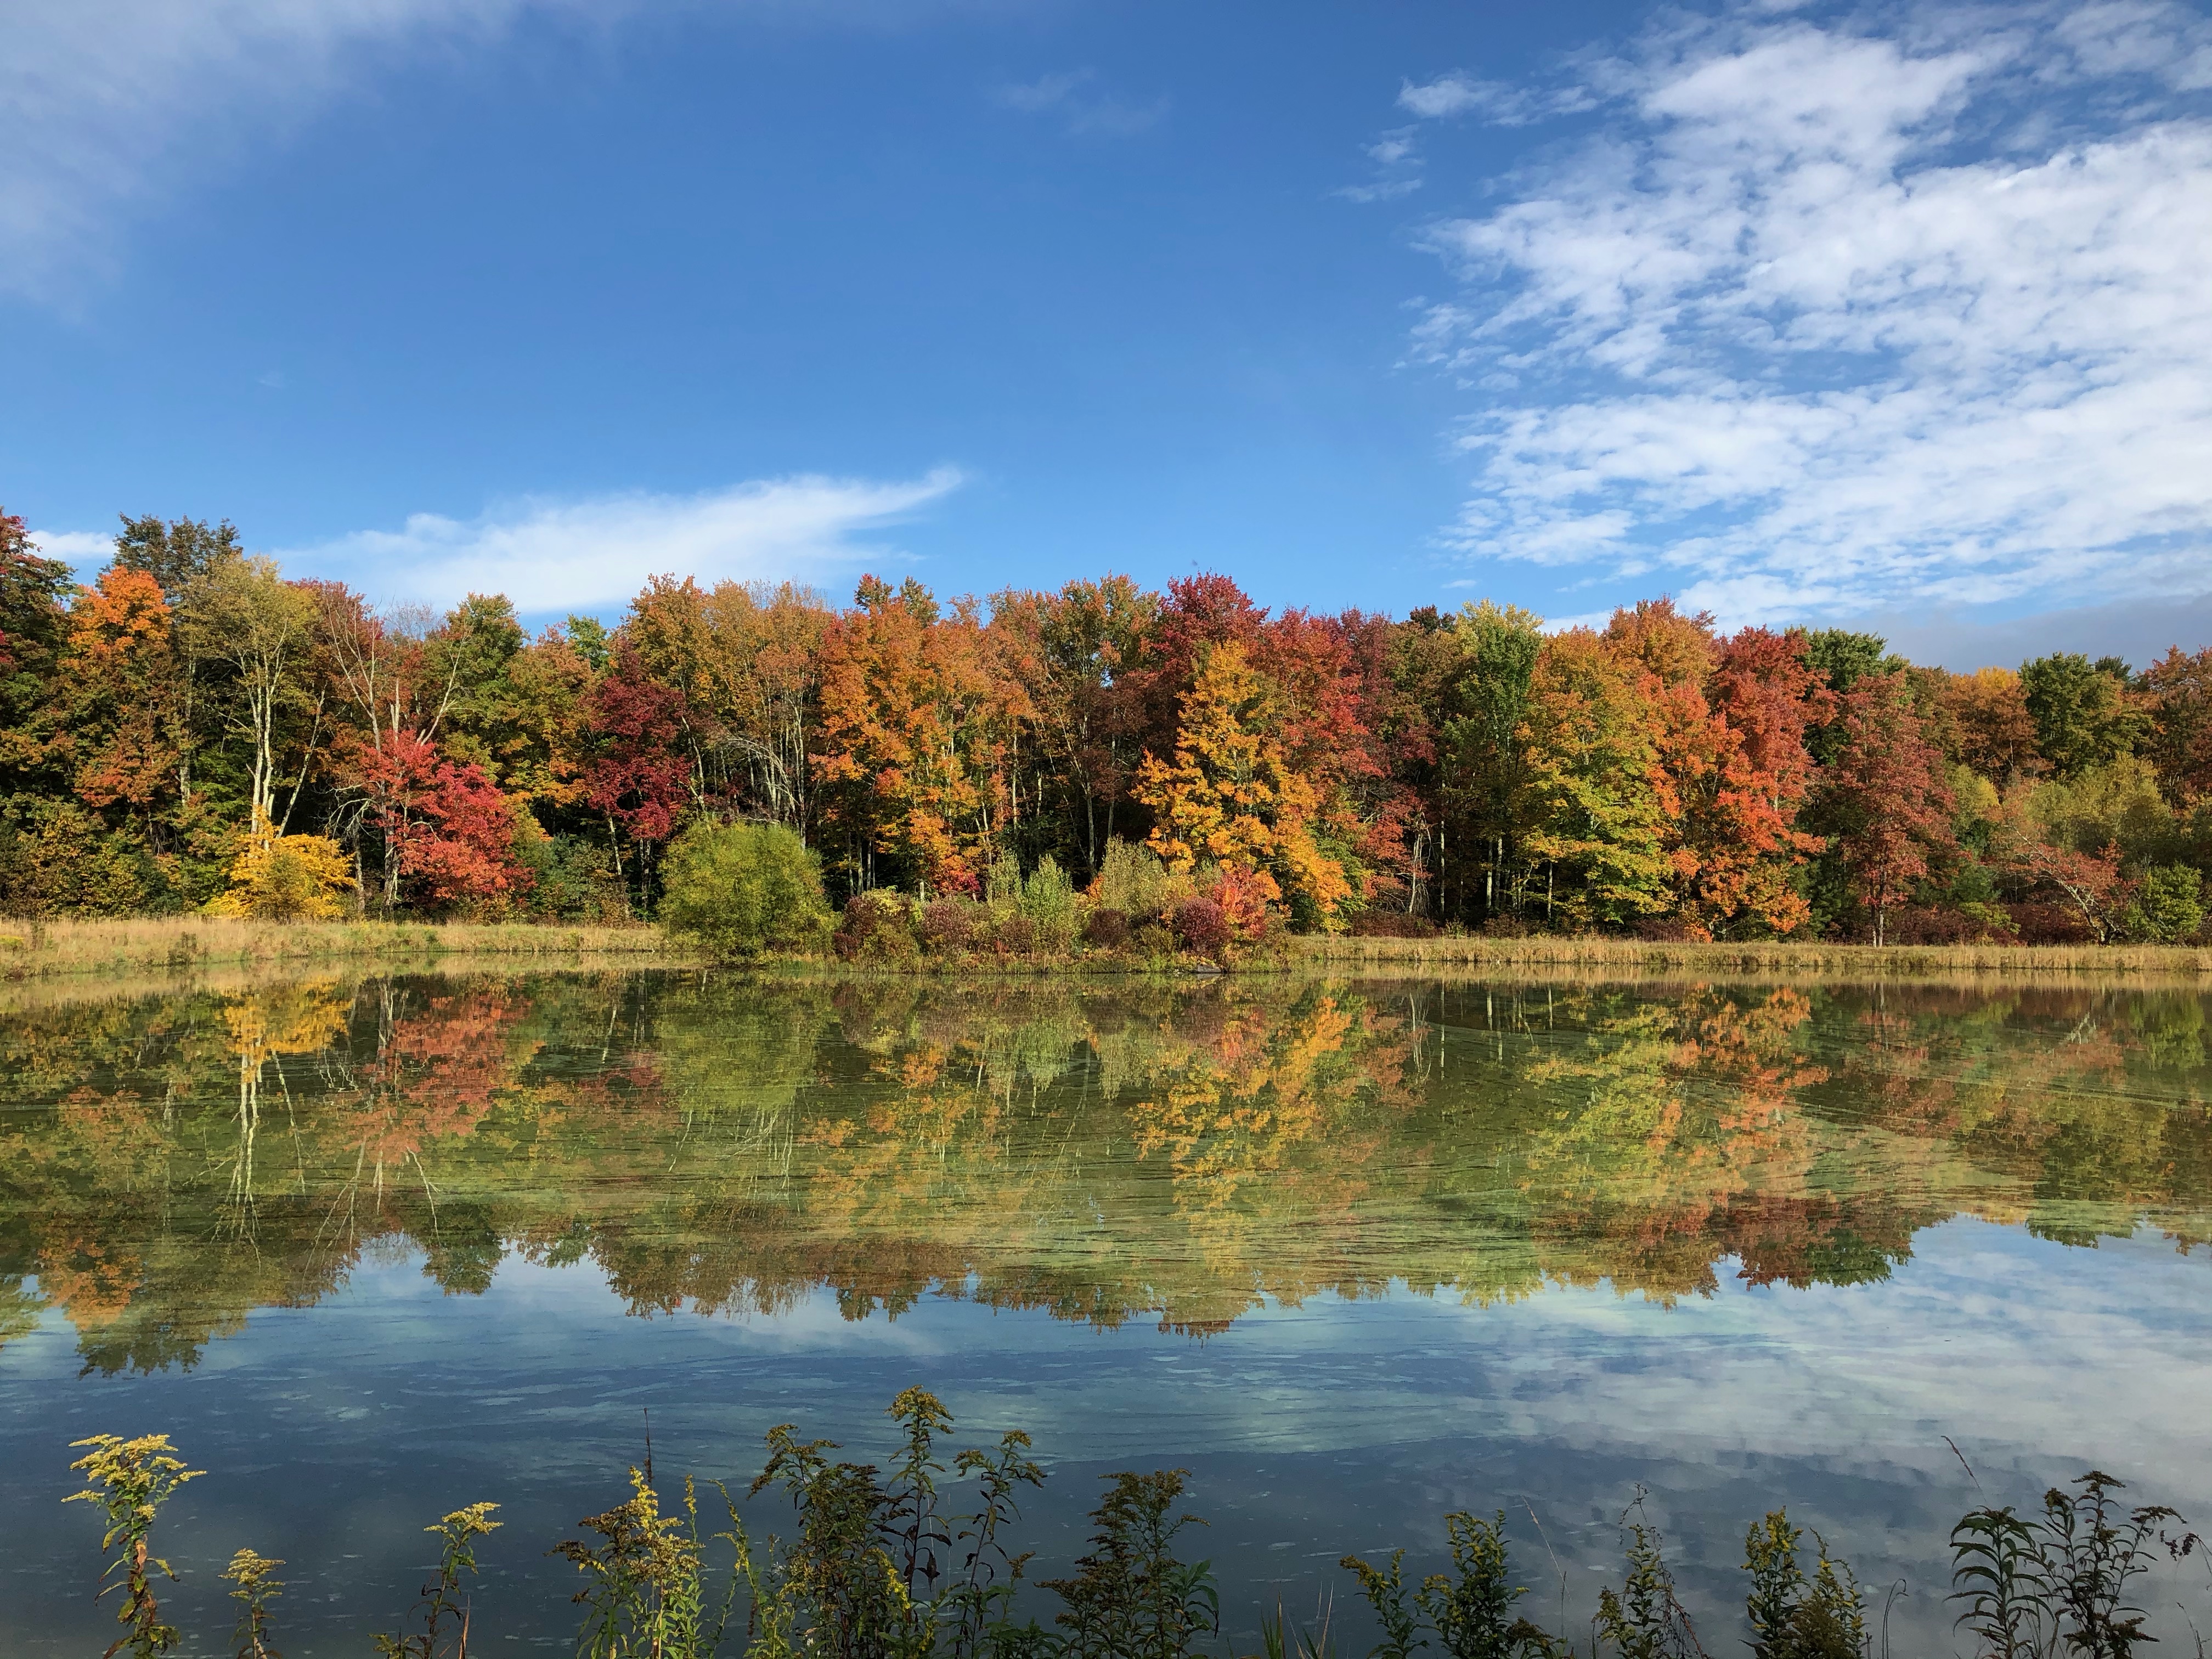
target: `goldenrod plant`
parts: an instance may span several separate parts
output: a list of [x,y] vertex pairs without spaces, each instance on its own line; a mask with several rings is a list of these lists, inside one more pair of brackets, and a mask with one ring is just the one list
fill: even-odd
[[175,1583],[176,1577],[167,1560],[151,1554],[150,1534],[161,1506],[182,1486],[206,1472],[191,1469],[175,1455],[167,1435],[150,1435],[131,1439],[104,1434],[72,1443],[72,1449],[91,1448],[70,1467],[86,1474],[88,1486],[64,1501],[93,1503],[105,1510],[108,1522],[101,1540],[101,1553],[116,1556],[103,1576],[102,1596],[119,1591],[125,1599],[116,1615],[126,1632],[106,1650],[105,1659],[127,1650],[131,1659],[155,1659],[178,1644],[178,1630],[162,1622],[153,1583],[155,1573]]

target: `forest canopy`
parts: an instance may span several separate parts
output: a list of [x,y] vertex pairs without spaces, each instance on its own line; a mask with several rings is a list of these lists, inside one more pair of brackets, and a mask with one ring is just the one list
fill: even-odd
[[83,583],[0,513],[0,909],[27,916],[174,914],[290,891],[296,913],[611,920],[649,918],[661,902],[663,851],[690,826],[745,822],[788,830],[817,855],[834,902],[888,889],[942,902],[1019,882],[1132,882],[1131,849],[1172,878],[1200,876],[1212,903],[1309,932],[1607,931],[1672,939],[2185,940],[2204,928],[2203,873],[2212,865],[2212,649],[2171,650],[2148,667],[2069,653],[1964,675],[1907,662],[1869,633],[1719,628],[1662,597],[1616,611],[1606,627],[1546,631],[1540,617],[1488,602],[1407,616],[1265,610],[1221,574],[1177,579],[1157,593],[1121,576],[967,599],[867,575],[846,605],[803,587],[653,578],[613,629],[585,617],[531,635],[507,597],[473,595],[448,612],[378,610],[342,583],[290,579],[225,524],[126,518],[108,564]]

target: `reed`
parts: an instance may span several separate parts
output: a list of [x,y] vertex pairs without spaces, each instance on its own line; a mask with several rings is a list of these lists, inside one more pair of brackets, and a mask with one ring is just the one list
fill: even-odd
[[200,969],[204,968],[346,961],[417,962],[458,957],[532,961],[607,956],[687,962],[691,955],[673,947],[658,927],[578,926],[565,924],[357,921],[280,922],[194,915],[170,918],[0,920],[0,979],[16,981],[82,975],[112,975]]

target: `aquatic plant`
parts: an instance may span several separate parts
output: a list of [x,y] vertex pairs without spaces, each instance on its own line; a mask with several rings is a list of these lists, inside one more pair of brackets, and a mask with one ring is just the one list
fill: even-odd
[[1288,1620],[1279,1601],[1273,1617],[1263,1615],[1261,1623],[1261,1652],[1250,1659],[1336,1659],[1331,1630],[1333,1604],[1324,1601],[1318,1610],[1316,1624],[1310,1627],[1294,1626]]

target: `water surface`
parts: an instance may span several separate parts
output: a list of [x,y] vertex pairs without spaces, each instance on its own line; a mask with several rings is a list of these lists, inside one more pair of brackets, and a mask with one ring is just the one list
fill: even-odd
[[[359,1652],[412,1598],[429,1518],[478,1497],[503,1504],[477,1605],[483,1647],[561,1646],[571,1637],[566,1567],[542,1553],[616,1498],[649,1429],[659,1468],[749,1480],[764,1430],[783,1420],[880,1455],[890,1396],[917,1382],[946,1400],[963,1444],[1026,1427],[1052,1474],[1027,1525],[1044,1577],[1079,1553],[1098,1474],[1120,1468],[1188,1467],[1232,1628],[1346,1587],[1336,1557],[1407,1546],[1409,1570],[1437,1565],[1446,1509],[1508,1507],[1539,1616],[1577,1621],[1618,1567],[1615,1522],[1640,1483],[1718,1653],[1730,1650],[1744,1525],[1783,1501],[1887,1588],[1899,1651],[1950,1651],[1941,1554],[1949,1521],[1979,1500],[2022,1502],[2094,1463],[2196,1515],[2212,1486],[2212,1122],[2204,997],[2194,992],[1249,981],[1203,985],[798,984],[632,973],[303,981],[60,1002],[0,1020],[0,1652],[96,1653],[112,1631],[90,1601],[98,1528],[84,1505],[61,1510],[70,1438],[166,1431],[205,1469],[164,1518],[189,1651],[215,1652],[229,1622],[213,1572],[240,1543],[288,1559],[283,1646],[295,1656]],[[2155,1591],[2205,1610],[2212,1597],[2186,1576]]]

